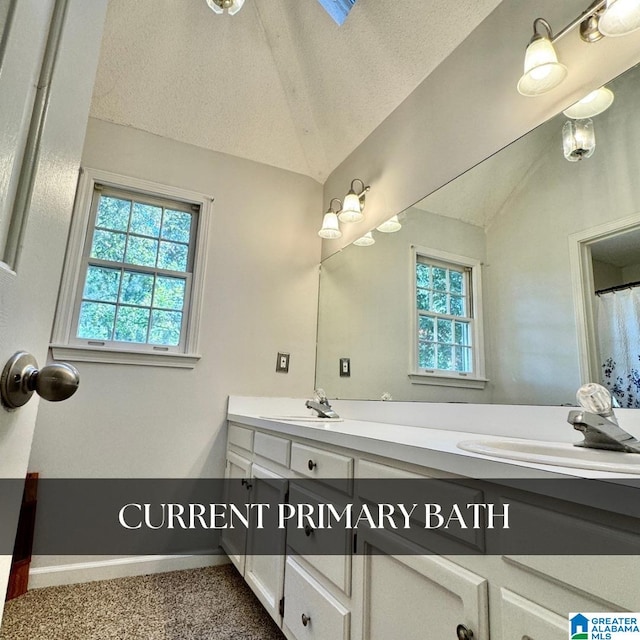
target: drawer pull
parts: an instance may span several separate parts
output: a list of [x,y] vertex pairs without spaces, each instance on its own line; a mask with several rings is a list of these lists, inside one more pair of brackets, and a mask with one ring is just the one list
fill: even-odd
[[308,461],[308,468],[310,471],[314,471],[312,470],[317,467],[317,463],[313,462],[312,458],[311,460],[310,458]]
[[473,632],[462,624],[459,624],[456,628],[456,637],[460,640],[471,640],[473,637]]
[[311,621],[311,618],[303,613],[301,617],[302,624],[306,627]]
[[304,528],[305,535],[308,537],[313,533],[315,529],[308,524],[306,524]]

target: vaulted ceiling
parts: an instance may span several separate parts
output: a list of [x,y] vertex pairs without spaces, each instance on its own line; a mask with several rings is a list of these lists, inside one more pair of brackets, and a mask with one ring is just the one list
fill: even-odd
[[242,10],[234,16],[214,14],[202,0],[110,0],[91,112],[93,117],[129,126],[169,138],[301,173],[322,182],[501,1],[497,0],[358,0],[342,28],[337,26],[316,0],[247,0]]

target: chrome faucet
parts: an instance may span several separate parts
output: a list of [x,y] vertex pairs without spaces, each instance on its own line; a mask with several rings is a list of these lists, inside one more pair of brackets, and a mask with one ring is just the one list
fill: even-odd
[[576,395],[578,401],[583,409],[569,411],[568,421],[577,430],[582,432],[584,436],[584,441],[574,445],[576,446],[619,451],[633,453],[640,453],[640,441],[620,427],[612,408],[612,398],[610,393],[604,386],[594,383],[589,383],[580,387]]
[[315,411],[320,418],[339,418],[339,416],[331,407],[327,398],[326,394],[323,389],[316,389],[314,393],[314,400],[307,400],[305,404],[306,407]]

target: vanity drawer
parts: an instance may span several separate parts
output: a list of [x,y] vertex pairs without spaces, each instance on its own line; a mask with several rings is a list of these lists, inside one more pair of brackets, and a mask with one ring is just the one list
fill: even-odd
[[285,606],[283,624],[285,632],[299,640],[348,640],[350,632],[350,612],[341,604],[296,562],[289,557],[286,562],[285,577]]
[[471,528],[425,529],[427,519],[425,509],[420,506],[427,502],[441,504],[443,517],[448,514],[452,505],[457,504],[463,508],[468,504],[485,502],[484,493],[480,489],[465,485],[454,479],[440,479],[367,460],[359,460],[356,491],[358,497],[375,504],[386,503],[394,504],[399,503],[418,505],[410,519],[412,528],[408,530],[399,528],[396,533],[436,552],[447,554],[458,552],[466,552],[470,548],[482,552],[485,547],[484,528]]
[[[304,529],[298,527],[298,523],[294,518],[287,522],[287,545],[293,553],[301,556],[315,569],[345,593],[349,596],[351,585],[351,562],[352,530],[338,524],[331,528],[312,528],[306,523]],[[345,508],[347,500],[339,500],[311,492],[299,486],[294,482],[290,483],[290,503],[295,504],[307,504],[312,505],[314,514],[312,518],[314,523],[318,523],[318,505],[330,503],[340,512]]]
[[285,467],[289,467],[290,459],[291,444],[289,440],[260,432],[256,432],[254,439],[254,451],[256,455],[263,457]]
[[238,425],[230,423],[228,427],[228,444],[248,452],[253,452],[253,445],[254,431]]
[[354,463],[353,458],[332,452],[293,442],[291,450],[291,469],[301,475],[306,477],[320,480],[350,495],[352,490],[353,470]]

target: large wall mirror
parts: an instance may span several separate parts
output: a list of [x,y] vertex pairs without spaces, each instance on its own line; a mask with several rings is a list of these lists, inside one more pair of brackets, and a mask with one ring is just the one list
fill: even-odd
[[[567,159],[568,150],[563,150],[563,129],[569,118],[558,115],[397,216],[402,228],[390,234],[373,230],[375,245],[350,246],[326,259],[321,266],[316,383],[332,398],[559,405],[573,403],[576,391],[586,375],[581,364],[581,330],[591,331],[591,375],[619,388],[622,406],[637,406],[640,383],[640,331],[618,319],[605,317],[607,307],[625,306],[626,321],[638,323],[640,312],[640,272],[640,115],[640,67],[633,68],[607,85],[616,97],[611,107],[590,119],[596,145],[591,156],[588,137],[579,141],[584,157]],[[590,239],[582,244],[589,262],[583,275],[589,289],[583,292],[576,286],[575,238]],[[619,367],[625,351],[635,358],[636,367]],[[628,347],[612,345],[623,331],[629,333]],[[584,295],[582,308],[575,298]],[[590,318],[581,319],[581,307]]]

